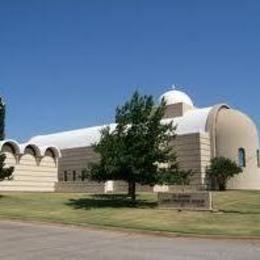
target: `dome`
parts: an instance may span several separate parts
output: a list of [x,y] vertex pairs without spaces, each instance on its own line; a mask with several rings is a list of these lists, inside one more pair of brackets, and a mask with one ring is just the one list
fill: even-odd
[[164,99],[166,103],[166,105],[170,105],[178,103],[183,103],[187,104],[191,106],[193,106],[193,103],[190,97],[185,93],[181,91],[173,89],[173,90],[168,91],[163,94],[160,98],[159,101],[161,102],[164,97]]

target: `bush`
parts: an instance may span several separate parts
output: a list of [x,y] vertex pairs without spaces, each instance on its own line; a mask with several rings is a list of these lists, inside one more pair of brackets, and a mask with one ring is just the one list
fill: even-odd
[[208,167],[206,171],[209,182],[210,189],[217,190],[226,190],[227,181],[234,176],[242,172],[241,166],[240,168],[237,164],[237,163],[227,158],[223,157],[216,157],[212,159],[211,158],[211,162],[209,167]]

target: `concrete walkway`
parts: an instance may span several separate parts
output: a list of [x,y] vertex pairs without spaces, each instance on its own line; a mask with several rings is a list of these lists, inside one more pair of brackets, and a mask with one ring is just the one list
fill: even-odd
[[154,260],[172,259],[181,260],[201,260],[208,259],[213,260],[217,259],[226,260],[260,260],[260,241],[236,240],[218,240],[204,239],[182,238],[168,238],[149,235],[129,234],[122,232],[107,231],[88,229],[73,228],[41,224],[35,224],[6,221],[0,221],[0,259],[7,260],[39,260],[43,259],[54,260],[64,259],[72,260],[77,259],[92,260],[109,259],[137,260],[141,259]]

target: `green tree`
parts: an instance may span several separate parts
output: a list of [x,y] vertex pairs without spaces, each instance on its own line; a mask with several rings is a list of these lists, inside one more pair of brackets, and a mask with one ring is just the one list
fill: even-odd
[[2,98],[0,96],[0,141],[4,140],[5,138],[5,116],[6,110],[5,105]]
[[10,179],[12,178],[12,174],[14,170],[14,167],[6,167],[5,163],[4,163],[6,158],[5,154],[1,153],[0,156],[0,181],[4,180],[5,179]]
[[100,159],[98,163],[93,163],[90,165],[89,178],[95,181],[122,180],[128,182],[129,194],[134,202],[136,198],[136,184],[146,185],[165,184],[177,184],[185,182],[187,183],[191,172],[180,171],[176,158],[176,154],[173,152],[171,142],[175,135],[175,129],[171,123],[161,123],[166,107],[164,100],[159,106],[155,106],[154,100],[152,96],[140,96],[138,92],[135,92],[130,100],[122,106],[117,108],[115,118],[116,125],[115,129],[105,128],[101,131],[101,139],[99,143],[94,146],[94,150],[100,155]]
[[227,158],[223,157],[216,157],[212,159],[210,165],[207,169],[206,171],[208,180],[211,187],[211,189],[216,189],[221,191],[226,190],[226,185],[228,180],[234,176],[242,172],[241,166],[240,168],[237,164],[237,163]]
[[[10,179],[14,170],[14,167],[6,167],[5,163],[6,158],[5,153],[4,155],[1,151],[0,156],[0,181],[4,180],[5,179]],[[6,108],[5,110],[5,105],[1,97],[0,98],[0,141],[4,140],[5,136],[5,114]]]

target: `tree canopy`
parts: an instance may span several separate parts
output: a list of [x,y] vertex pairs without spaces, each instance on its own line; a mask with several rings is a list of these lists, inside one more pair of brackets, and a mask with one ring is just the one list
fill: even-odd
[[[14,167],[6,167],[5,161],[6,159],[6,155],[1,152],[0,155],[0,181],[11,178],[13,171],[14,171]],[[1,97],[0,98],[0,141],[4,140],[5,136],[5,105]]]
[[129,192],[133,200],[135,200],[135,191],[136,183],[143,185],[168,184],[180,184],[187,183],[191,172],[180,171],[175,152],[173,150],[171,142],[175,136],[175,129],[172,122],[162,122],[166,106],[164,101],[157,107],[152,96],[142,96],[136,91],[130,100],[126,102],[123,106],[117,108],[115,118],[116,126],[113,130],[108,127],[102,130],[100,142],[94,145],[94,150],[100,155],[100,159],[98,163],[92,163],[90,166],[89,177],[93,180],[97,181],[116,180],[122,180],[128,182],[129,186]]
[[210,183],[211,188],[213,189],[224,190],[226,189],[227,181],[234,176],[242,172],[241,166],[240,168],[237,164],[237,163],[227,158],[223,157],[216,157],[212,159],[211,160],[210,166],[206,169],[208,179]]
[[0,96],[0,141],[4,140],[5,138],[5,118],[6,108],[2,98]]

